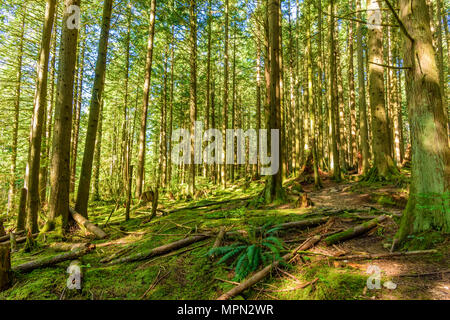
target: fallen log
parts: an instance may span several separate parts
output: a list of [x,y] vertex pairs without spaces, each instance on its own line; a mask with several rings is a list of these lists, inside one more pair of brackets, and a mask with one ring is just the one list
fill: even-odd
[[214,243],[213,248],[217,248],[221,246],[223,239],[225,235],[225,228],[223,227],[221,227],[219,231],[218,235]]
[[[15,240],[16,244],[26,242],[27,238],[27,236],[23,236],[23,237],[16,238]],[[36,238],[41,233],[33,233],[35,234],[31,234],[32,239],[33,238]],[[0,244],[6,244],[10,245],[11,243],[11,241],[9,240],[7,241],[5,241],[1,243]]]
[[249,200],[254,198],[252,197],[244,197],[246,198],[234,199],[230,199],[222,201],[214,202],[198,205],[185,207],[175,209],[167,212],[169,214],[174,213],[179,211],[196,209],[206,207],[217,205],[225,204],[230,202],[239,201],[244,201]]
[[386,215],[382,215],[355,227],[350,228],[344,231],[330,236],[324,239],[327,246],[350,239],[369,231],[370,230],[375,227],[381,222],[388,218]]
[[75,251],[75,250],[87,248],[90,244],[88,243],[60,243],[56,242],[58,243],[51,243],[49,246],[49,248],[53,249],[54,251],[58,251],[62,252],[67,251]]
[[74,219],[80,226],[84,227],[95,235],[98,239],[103,239],[107,237],[107,235],[104,231],[94,224],[92,223],[80,214],[76,212],[73,208],[69,208],[69,210],[71,214]]
[[388,253],[378,254],[355,255],[342,256],[338,257],[333,257],[330,259],[337,260],[348,260],[369,259],[379,259],[392,257],[405,256],[411,256],[415,255],[430,254],[435,253],[438,251],[434,249],[430,249],[432,250],[421,250],[417,251],[401,252]]
[[95,247],[95,245],[91,245],[85,249],[77,250],[73,251],[59,255],[51,257],[25,263],[11,269],[15,272],[20,272],[22,273],[29,272],[35,269],[40,268],[48,267],[59,263],[70,260],[74,260],[91,252]]
[[0,292],[5,290],[9,288],[11,284],[12,277],[11,276],[11,267],[10,252],[10,248],[9,244],[0,244]]
[[176,241],[156,248],[150,250],[146,252],[139,253],[134,255],[122,258],[116,259],[108,263],[108,265],[113,265],[121,263],[125,263],[145,260],[157,256],[162,255],[167,253],[187,246],[208,238],[212,235],[206,234],[204,235],[198,235]]
[[10,233],[1,237],[0,238],[0,242],[4,242],[5,241],[10,240],[10,238],[11,234],[14,234],[12,235],[17,236],[22,234],[26,231],[23,230],[15,233],[14,233]]
[[[266,277],[274,268],[278,267],[280,260],[277,260],[272,263],[261,270],[229,291],[220,296],[217,300],[228,300],[244,291]],[[291,252],[283,256],[281,260],[288,261],[296,254],[300,251],[306,250],[310,248],[316,244],[320,240],[321,236],[315,236],[306,240],[306,241]]]

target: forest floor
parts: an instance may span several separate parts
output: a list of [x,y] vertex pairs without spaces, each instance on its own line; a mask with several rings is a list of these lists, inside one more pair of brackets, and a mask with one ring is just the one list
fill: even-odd
[[[404,187],[387,184],[356,182],[354,176],[342,183],[335,183],[323,174],[323,189],[315,190],[311,184],[302,183],[302,188],[315,205],[307,208],[295,208],[294,201],[277,205],[267,206],[259,204],[258,195],[263,187],[263,181],[254,181],[250,184],[241,179],[228,189],[204,187],[208,192],[199,200],[171,200],[163,195],[158,208],[169,213],[150,219],[151,206],[144,206],[132,210],[131,220],[124,222],[125,208],[114,210],[115,202],[95,202],[89,208],[90,220],[100,226],[109,235],[107,240],[95,240],[93,236],[79,230],[66,239],[52,234],[38,238],[38,246],[30,253],[25,253],[22,249],[12,254],[12,266],[61,253],[50,248],[47,244],[64,240],[68,242],[89,242],[96,245],[96,249],[83,257],[83,290],[66,290],[68,261],[46,268],[36,269],[29,273],[16,273],[13,287],[0,294],[0,299],[176,299],[215,299],[235,286],[232,281],[234,274],[233,268],[209,258],[207,254],[215,240],[214,236],[167,254],[141,261],[111,265],[99,261],[112,256],[123,257],[142,252],[202,232],[218,232],[220,227],[225,227],[227,231],[266,224],[276,224],[323,216],[331,217],[326,223],[306,230],[288,229],[279,231],[278,237],[282,239],[286,252],[296,247],[311,235],[327,233],[357,225],[371,217],[387,214],[389,218],[367,233],[336,245],[326,246],[322,241],[309,250],[317,255],[298,256],[285,267],[273,270],[271,275],[240,295],[236,299],[450,299],[450,237],[431,240],[438,253],[405,257],[393,257],[373,260],[333,260],[323,256],[388,253],[403,209],[407,200],[408,192]],[[375,264],[381,272],[381,289],[371,289],[367,288],[367,279],[374,274],[368,272]],[[189,207],[225,200],[234,200],[227,203],[198,208]],[[287,191],[300,182],[291,180],[286,183]],[[387,288],[389,282],[397,284],[395,289]],[[225,244],[232,244],[233,240],[226,238]],[[296,200],[292,193],[290,199]],[[250,197],[251,201],[241,199]]]

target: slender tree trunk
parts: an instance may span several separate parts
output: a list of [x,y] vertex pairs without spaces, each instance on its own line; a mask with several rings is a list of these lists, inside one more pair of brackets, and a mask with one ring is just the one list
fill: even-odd
[[64,231],[69,227],[69,206],[70,172],[70,143],[72,123],[73,90],[76,59],[76,50],[78,34],[78,28],[70,28],[69,18],[73,18],[72,13],[69,7],[73,5],[80,6],[80,0],[65,0],[65,6],[64,11],[59,64],[58,69],[58,83],[55,109],[53,135],[53,145],[51,173],[51,192],[49,206],[48,229],[53,228],[56,216],[62,214],[62,225]]
[[[24,38],[26,19],[27,15],[25,10],[23,14],[21,25],[21,29],[20,33],[19,42],[17,62],[17,73],[15,94],[14,111],[13,130],[12,134],[11,161],[10,173],[9,186],[8,196],[7,213],[9,214],[14,208],[14,199],[16,191],[16,165],[17,159],[18,137],[18,133],[20,114],[20,106],[22,82],[22,72],[23,56]],[[25,217],[23,212],[20,225],[18,222],[18,229],[22,230],[24,227]],[[19,216],[20,218],[20,211]]]
[[82,98],[84,70],[84,61],[86,45],[86,33],[85,38],[82,45],[81,54],[78,61],[78,78],[79,83],[77,91],[78,96],[74,99],[76,104],[76,111],[74,116],[74,120],[72,136],[72,141],[71,164],[71,182],[70,191],[72,194],[75,190],[76,173],[77,161],[78,150],[79,138],[80,124],[81,116]]
[[37,69],[37,78],[35,95],[34,100],[34,108],[32,126],[30,134],[30,150],[28,182],[27,213],[27,229],[34,233],[38,232],[38,213],[40,201],[39,194],[39,178],[41,153],[42,131],[46,106],[47,86],[48,70],[50,47],[56,2],[56,0],[47,0],[41,46],[39,55],[39,59]]
[[195,123],[197,116],[197,46],[197,23],[196,4],[196,0],[190,0],[190,9],[189,13],[190,19],[190,66],[190,91],[189,106],[191,143],[190,158],[190,174],[189,191],[193,196],[195,192],[195,164],[196,152],[199,151],[194,149],[195,143],[195,139],[194,135],[195,129]]
[[[363,50],[362,27],[362,23],[358,22],[357,25],[357,52],[358,74],[358,94],[359,104],[360,126],[360,143],[361,147],[362,167],[358,170],[364,175],[366,175],[369,169],[370,152],[369,149],[369,138],[368,131],[367,112],[366,93],[365,84]],[[357,10],[358,12],[357,17],[360,21],[362,17],[361,10],[361,0],[357,0]]]
[[313,97],[313,68],[312,64],[313,56],[311,44],[310,17],[311,19],[311,2],[307,6],[308,15],[306,20],[307,22],[306,30],[307,44],[307,65],[308,95],[308,102],[310,113],[311,146],[311,150],[313,157],[314,181],[314,185],[316,189],[321,188],[321,183],[318,168],[318,159],[316,142],[315,129],[316,120],[315,111],[315,107]]
[[147,46],[147,54],[146,59],[145,74],[142,111],[139,139],[138,164],[136,178],[136,197],[140,200],[142,193],[144,180],[145,158],[146,141],[147,119],[149,100],[149,96],[151,84],[152,63],[154,40],[155,23],[156,5],[156,0],[152,0],[150,8],[149,34]]
[[56,41],[58,18],[58,5],[56,5],[55,12],[55,22],[54,20],[55,27],[53,28],[52,39],[52,47],[51,52],[52,56],[50,64],[51,64],[51,81],[50,98],[48,102],[48,111],[46,112],[45,119],[44,128],[43,126],[44,139],[42,144],[41,157],[41,166],[39,179],[40,199],[41,206],[47,203],[47,185],[49,169],[50,156],[51,138],[53,119],[53,113],[55,98],[54,100],[55,92],[55,81],[56,59]]
[[225,0],[225,37],[224,44],[225,42],[224,61],[224,82],[223,105],[223,154],[222,158],[223,158],[222,170],[221,174],[222,184],[224,188],[226,187],[227,177],[227,166],[226,161],[227,157],[226,148],[227,143],[226,134],[226,130],[228,127],[228,85],[229,63],[228,49],[229,37],[229,0]]
[[113,0],[105,0],[103,10],[103,14],[101,32],[98,48],[98,54],[95,71],[95,75],[93,89],[91,99],[89,117],[83,158],[75,208],[75,211],[87,219],[88,215],[87,209],[88,205],[91,178],[92,174],[92,167],[94,155],[96,138],[100,112],[100,106],[103,94],[105,81],[106,65],[109,35],[113,3]]
[[[352,168],[357,168],[357,155],[356,116],[356,100],[355,93],[354,70],[354,22],[350,20],[349,25],[349,35],[348,58],[349,60],[348,65],[349,87],[349,98],[350,120],[350,132],[351,130],[350,141],[351,148],[350,157],[350,164]],[[350,6],[351,10],[354,10],[354,0],[350,0]]]
[[341,181],[341,171],[339,162],[339,158],[337,138],[338,132],[336,124],[339,120],[337,116],[338,104],[338,99],[336,89],[336,52],[334,36],[335,23],[334,22],[334,0],[331,0],[329,6],[328,12],[329,16],[329,46],[330,50],[329,55],[329,93],[330,97],[329,118],[331,130],[330,129],[331,140],[332,162],[331,168],[333,171],[333,176],[336,181]]
[[103,129],[103,98],[101,102],[98,127],[96,140],[95,147],[95,155],[94,159],[95,165],[93,171],[94,180],[93,187],[93,200],[98,202],[101,198],[100,193],[100,179],[101,157],[102,143]]
[[[280,26],[279,24],[280,0],[269,0],[268,7],[269,33],[270,71],[270,115],[268,121],[269,126],[268,127],[269,130],[281,130],[282,125],[281,121],[280,76],[280,46],[279,42],[280,38]],[[278,134],[278,139],[274,141],[270,138],[270,132],[268,132],[268,145],[273,144],[278,147],[276,151],[280,153],[280,161],[278,171],[269,176],[266,183],[265,196],[266,202],[271,202],[284,197],[282,185],[282,177],[283,177],[281,161],[281,152],[280,148],[281,144],[280,138],[280,134]]]

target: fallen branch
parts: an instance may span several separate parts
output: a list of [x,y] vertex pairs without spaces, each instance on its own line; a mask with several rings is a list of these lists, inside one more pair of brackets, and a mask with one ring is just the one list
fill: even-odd
[[306,288],[308,286],[313,284],[319,280],[319,278],[315,278],[315,279],[309,282],[302,284],[300,284],[292,288],[276,290],[273,290],[265,289],[265,291],[272,292],[285,292],[294,291],[300,289]]
[[[273,226],[279,228],[283,230],[285,229],[296,228],[305,228],[321,224],[328,221],[330,217],[322,217],[318,218],[306,219],[303,220],[284,223],[277,225]],[[227,232],[225,236],[230,237],[239,236],[237,235],[245,236],[247,235],[247,231],[243,230],[236,230],[238,231]],[[261,230],[261,228],[257,228],[257,230]]]
[[[217,300],[228,300],[244,291],[266,277],[274,268],[278,267],[280,260],[277,260],[272,263],[261,270],[229,291],[220,296]],[[298,251],[302,250],[306,250],[310,248],[316,244],[320,240],[320,236],[315,236],[308,239],[301,245],[294,250],[294,251],[287,254],[282,257],[282,260],[289,261]]]
[[188,238],[183,239],[152,249],[146,252],[139,253],[134,255],[119,259],[116,259],[110,262],[108,265],[112,265],[120,263],[125,263],[138,261],[145,260],[149,258],[157,256],[182,248],[199,241],[206,239],[210,237],[210,235],[195,235],[197,236],[192,236]]
[[417,251],[401,252],[388,253],[378,254],[355,255],[342,256],[338,257],[331,257],[331,259],[338,260],[348,260],[369,259],[378,259],[391,257],[406,256],[420,255],[425,254],[430,254],[435,253],[438,251],[434,249],[430,249],[432,250],[421,250]]
[[366,232],[377,226],[381,222],[388,218],[385,214],[376,218],[359,225],[355,227],[350,228],[344,231],[328,237],[324,239],[325,242],[328,246],[338,242],[341,242],[353,238]]
[[69,210],[71,214],[74,219],[80,226],[84,227],[95,235],[98,239],[103,239],[107,237],[107,235],[104,231],[94,224],[92,223],[80,214],[76,212],[73,208],[69,208]]
[[90,246],[84,249],[78,250],[73,251],[52,257],[48,258],[45,258],[38,260],[25,263],[12,268],[13,271],[18,272],[29,272],[35,269],[40,268],[48,267],[62,262],[70,260],[74,260],[91,252],[95,247],[94,245],[90,245]]
[[442,275],[448,273],[450,273],[450,269],[448,269],[446,270],[439,271],[433,272],[424,273],[414,274],[401,274],[395,276],[397,277],[420,277],[425,276],[438,275]]

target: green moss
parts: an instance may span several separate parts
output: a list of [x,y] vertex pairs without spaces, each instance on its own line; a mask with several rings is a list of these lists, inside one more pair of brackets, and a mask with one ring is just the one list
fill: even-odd
[[432,231],[430,232],[424,232],[417,234],[409,235],[403,246],[404,249],[409,250],[424,250],[428,249],[435,248],[437,244],[442,243],[444,239],[443,235],[439,232]]

